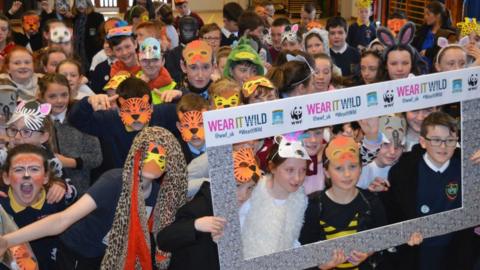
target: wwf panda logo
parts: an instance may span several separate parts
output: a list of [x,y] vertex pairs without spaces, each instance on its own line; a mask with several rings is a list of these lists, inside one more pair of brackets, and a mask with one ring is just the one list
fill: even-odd
[[383,96],[384,102],[389,104],[393,103],[394,98],[394,94],[393,90],[387,90],[384,94]]
[[468,82],[469,86],[474,87],[478,84],[478,74],[473,74],[469,77]]
[[300,106],[298,107],[294,107],[294,108],[291,112],[291,116],[292,120],[301,120],[302,116],[302,107]]

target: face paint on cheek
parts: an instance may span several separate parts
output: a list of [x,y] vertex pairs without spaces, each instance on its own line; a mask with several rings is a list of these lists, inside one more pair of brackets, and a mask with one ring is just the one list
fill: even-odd
[[215,109],[220,109],[224,108],[235,107],[239,105],[239,101],[240,99],[239,94],[233,94],[233,95],[226,97],[225,97],[218,95],[214,95],[213,97],[214,101],[214,105]]
[[9,177],[12,185],[19,183],[26,180],[31,180],[36,187],[40,187],[44,185],[45,177],[45,170],[43,165],[43,161],[41,157],[34,155],[22,154],[15,157],[12,161],[11,168],[22,167],[24,168],[23,174],[18,174],[10,170]]
[[151,142],[147,150],[146,157],[144,160],[144,164],[143,168],[142,173],[150,176],[154,179],[158,178],[165,172],[166,166],[166,150],[161,146]]
[[179,111],[178,115],[180,122],[181,128],[180,133],[181,131],[182,139],[186,142],[190,142],[194,136],[200,140],[204,140],[205,134],[203,124],[203,119],[202,112],[198,111],[189,111],[184,113],[180,112]]

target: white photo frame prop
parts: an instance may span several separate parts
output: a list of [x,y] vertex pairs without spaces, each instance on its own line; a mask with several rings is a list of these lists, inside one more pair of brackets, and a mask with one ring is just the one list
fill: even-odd
[[[329,260],[334,249],[339,248],[343,249],[348,253],[353,249],[370,252],[377,251],[405,243],[412,232],[419,231],[427,238],[470,227],[480,224],[480,166],[471,164],[469,158],[475,150],[480,148],[480,67],[458,70],[326,92],[207,112],[203,113],[214,214],[227,218],[224,237],[218,242],[220,269],[302,269],[316,266]],[[463,200],[461,208],[385,226],[340,238],[318,242],[260,257],[245,260],[242,252],[242,245],[232,159],[232,144],[245,141],[263,138],[295,131],[353,121],[383,115],[448,104],[461,101],[462,121],[462,196]]]

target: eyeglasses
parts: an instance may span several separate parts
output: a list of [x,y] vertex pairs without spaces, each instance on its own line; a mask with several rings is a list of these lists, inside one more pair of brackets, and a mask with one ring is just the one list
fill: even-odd
[[220,41],[221,38],[219,37],[209,37],[205,36],[201,39],[203,39],[207,41]]
[[6,130],[7,136],[14,138],[19,132],[22,138],[28,138],[32,136],[33,132],[36,132],[43,133],[43,131],[39,131],[28,129],[23,129],[19,130],[15,128],[11,127],[8,127]]
[[443,140],[438,138],[429,138],[425,137],[425,140],[429,141],[430,145],[433,146],[441,146],[442,143],[446,143],[444,144],[449,147],[453,147],[457,146],[458,140],[458,138],[451,138]]

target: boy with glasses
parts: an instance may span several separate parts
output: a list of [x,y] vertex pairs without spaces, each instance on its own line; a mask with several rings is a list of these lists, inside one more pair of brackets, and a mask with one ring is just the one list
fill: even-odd
[[215,23],[210,23],[212,24],[207,24],[202,27],[201,28],[199,32],[200,39],[206,41],[212,48],[215,55],[218,51],[220,47],[221,37],[221,30],[219,26]]
[[[457,146],[459,138],[457,121],[449,115],[443,112],[432,112],[422,123],[420,134],[419,145],[415,145],[411,152],[405,153],[400,159],[390,170],[388,176],[391,185],[388,191],[381,194],[384,202],[388,220],[390,224],[451,210],[462,206],[461,159],[460,150]],[[463,256],[469,252],[462,252],[467,246],[468,241],[463,239],[469,232],[461,231],[426,239],[419,247],[414,248],[403,245],[398,247],[393,257],[394,265],[398,265],[400,269],[467,269],[459,266],[464,260]]]

